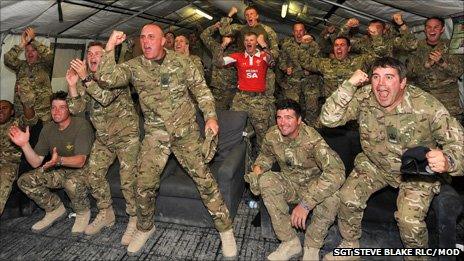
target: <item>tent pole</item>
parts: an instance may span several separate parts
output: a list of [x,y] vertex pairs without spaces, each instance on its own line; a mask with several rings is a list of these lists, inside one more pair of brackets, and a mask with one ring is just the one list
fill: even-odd
[[108,28],[96,34],[96,37],[98,37],[103,33],[109,31],[111,31],[118,26],[134,18],[148,10],[156,6],[165,2],[167,1],[165,0],[161,0],[163,1],[153,3],[147,6],[140,11],[123,20]]
[[390,21],[384,19],[367,13],[354,9],[332,1],[328,0],[318,0],[318,1],[333,5],[358,14],[363,16],[368,17],[372,19],[376,19],[387,23],[390,23]]

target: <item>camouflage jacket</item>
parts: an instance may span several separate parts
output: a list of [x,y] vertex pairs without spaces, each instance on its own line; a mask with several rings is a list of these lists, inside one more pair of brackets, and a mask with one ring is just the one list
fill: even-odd
[[395,50],[411,51],[417,48],[418,41],[417,40],[412,33],[410,33],[409,29],[400,30],[399,35],[391,33],[385,34],[381,36],[377,36],[373,37],[366,35],[359,37],[349,37],[350,28],[343,26],[339,32],[339,36],[343,36],[351,38],[351,52],[359,54],[364,54],[369,52],[373,52],[377,57],[381,57],[388,56],[393,57],[395,53]]
[[21,155],[21,149],[12,142],[9,137],[9,130],[12,125],[17,125],[17,120],[16,120],[12,117],[9,122],[3,123],[5,124],[0,125],[0,166],[4,164],[9,164],[13,163],[15,164],[19,164]]
[[82,84],[78,84],[78,96],[74,98],[70,97],[67,100],[70,112],[75,115],[82,113],[87,109],[90,115],[90,119],[96,131],[96,135],[97,139],[102,139],[106,140],[111,137],[125,134],[124,129],[128,128],[133,132],[138,133],[138,116],[129,92],[129,88],[120,88],[112,90],[107,90],[100,88],[97,82],[93,81],[85,88]]
[[463,175],[464,163],[464,132],[462,127],[448,112],[441,103],[428,93],[412,85],[407,85],[402,102],[392,111],[388,112],[380,106],[371,90],[371,84],[358,89],[346,80],[326,101],[322,108],[320,119],[323,125],[330,127],[343,125],[350,120],[356,120],[359,124],[360,138],[363,152],[367,157],[385,176],[387,182],[391,185],[398,185],[401,180],[400,174],[401,156],[408,148],[419,146],[434,148],[441,146],[444,152],[454,160],[456,166],[450,170],[449,175]]
[[310,183],[309,190],[300,192],[304,202],[312,207],[321,202],[326,198],[334,194],[341,186],[345,179],[345,169],[343,163],[340,158],[327,144],[317,131],[313,128],[301,123],[298,137],[294,139],[282,136],[280,131],[277,126],[271,127],[267,132],[262,145],[260,153],[254,165],[260,166],[264,172],[270,170],[274,162],[278,162],[281,169],[281,175],[293,182],[299,184]]
[[183,56],[169,50],[165,50],[166,54],[161,64],[147,59],[143,55],[121,64],[116,64],[114,60],[114,51],[106,52],[103,56],[97,74],[99,81],[99,86],[103,88],[118,88],[126,86],[131,82],[138,93],[142,111],[143,111],[145,120],[145,131],[148,132],[154,128],[166,128],[168,133],[177,137],[182,137],[190,132],[190,127],[195,124],[195,108],[189,92],[189,90],[198,103],[200,109],[203,113],[204,119],[217,118],[213,96],[207,86],[201,72],[187,59]]
[[[235,67],[233,66],[224,67],[218,66],[213,62],[212,65],[212,73],[210,86],[214,87],[218,89],[235,89],[237,85],[237,73]],[[213,60],[219,56],[223,52],[228,55],[237,51],[236,45],[229,45],[226,50],[222,50],[221,44],[214,39],[213,36],[214,32],[218,30],[214,25],[207,27],[201,34],[200,37],[203,42],[211,52],[213,56]]]
[[286,77],[290,79],[298,80],[308,75],[308,73],[305,74],[305,70],[300,64],[299,59],[299,55],[303,52],[310,57],[318,57],[319,53],[319,47],[316,43],[309,45],[302,45],[308,47],[303,48],[293,37],[286,37],[282,42],[281,49],[279,57],[278,65],[279,69],[283,71],[286,75],[286,69],[291,67],[293,71],[291,75]]
[[219,30],[222,36],[233,36],[239,34],[235,41],[240,44],[238,44],[240,50],[244,50],[243,41],[244,43],[244,37],[245,33],[250,32],[255,32],[258,36],[261,34],[263,35],[268,46],[268,49],[274,59],[277,59],[279,55],[278,39],[277,35],[274,30],[270,27],[261,23],[253,27],[249,27],[248,25],[235,24],[231,24],[233,19],[229,17],[222,17],[220,23],[221,21],[221,27]]
[[344,80],[348,78],[358,69],[363,69],[366,65],[366,64],[374,59],[372,52],[357,56],[349,56],[343,60],[338,60],[334,58],[324,58],[314,57],[307,51],[309,46],[304,44],[304,48],[300,51],[298,56],[301,67],[310,71],[320,72],[324,76],[323,91],[323,96],[327,98],[333,93]]
[[[457,80],[464,72],[464,55],[457,55],[449,54],[449,41],[444,40],[440,40],[436,46],[432,46],[428,45],[425,39],[420,41],[416,49],[408,58],[407,66],[408,68],[408,80],[410,80],[416,84],[421,84],[424,88],[424,90],[428,91],[441,88],[447,86],[454,88],[457,88]],[[449,66],[443,67],[435,63],[430,68],[426,68],[424,65],[427,61],[431,52],[439,49],[443,54],[442,58]]]
[[[24,60],[20,60],[19,56],[24,49],[17,45],[16,45],[4,55],[4,61],[5,65],[16,73],[16,86],[20,86],[21,93],[18,94],[15,87],[15,99],[14,103],[17,116],[22,115],[22,107],[19,101],[28,100],[34,100],[33,104],[26,104],[27,106],[32,105],[38,117],[44,121],[48,121],[50,118],[50,97],[52,93],[52,88],[50,80],[50,76],[53,65],[53,54],[48,47],[35,40],[31,43],[37,51],[39,55],[39,60],[35,63],[30,65]],[[30,89],[24,89],[26,85],[30,86]],[[25,96],[28,98],[20,97],[20,96]],[[28,92],[32,89],[32,93]]]

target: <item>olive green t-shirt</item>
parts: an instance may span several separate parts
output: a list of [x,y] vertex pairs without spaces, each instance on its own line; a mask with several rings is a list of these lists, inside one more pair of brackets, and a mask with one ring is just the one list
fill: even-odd
[[40,134],[38,142],[34,149],[37,154],[41,156],[45,156],[52,153],[54,147],[57,148],[58,155],[66,157],[80,155],[89,155],[90,153],[94,138],[93,131],[90,124],[86,119],[79,117],[71,117],[71,123],[65,130],[59,130],[58,125],[54,122],[49,123],[44,126]]

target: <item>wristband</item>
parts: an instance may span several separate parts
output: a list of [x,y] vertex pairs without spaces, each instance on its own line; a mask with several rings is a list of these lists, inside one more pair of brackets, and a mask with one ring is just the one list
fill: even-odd
[[56,167],[61,167],[62,165],[62,157],[61,156],[57,156],[59,157],[58,163],[57,161]]
[[309,212],[310,210],[311,212],[311,208],[302,201],[299,203],[299,205]]
[[89,82],[93,81],[93,76],[90,74],[86,76],[82,81],[83,84],[85,84]]

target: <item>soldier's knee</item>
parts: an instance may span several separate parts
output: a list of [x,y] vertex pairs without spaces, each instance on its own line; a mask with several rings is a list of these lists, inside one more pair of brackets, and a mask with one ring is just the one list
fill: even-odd
[[31,187],[32,181],[32,173],[29,172],[22,175],[18,178],[17,183],[18,187],[23,191],[24,191]]
[[260,189],[261,193],[265,194],[266,193],[275,192],[281,187],[276,185],[279,181],[277,176],[276,173],[269,171],[264,173],[263,173],[259,179],[258,182]]
[[357,199],[356,195],[351,188],[343,185],[339,192],[339,197],[340,201],[339,202],[345,206],[352,209],[358,209],[362,207],[362,202],[361,202]]
[[78,186],[76,181],[72,179],[66,179],[64,183],[64,187],[66,191],[72,193],[73,195],[76,191],[77,187]]
[[411,230],[415,228],[413,227],[420,227],[425,226],[425,224],[424,219],[419,217],[419,215],[413,214],[415,213],[399,210],[394,213],[395,220],[397,221],[399,227],[403,229],[404,230]]

